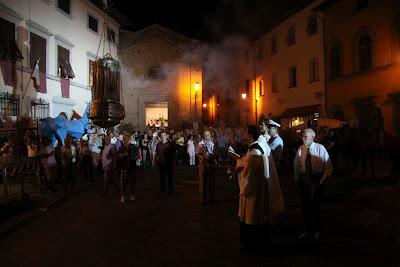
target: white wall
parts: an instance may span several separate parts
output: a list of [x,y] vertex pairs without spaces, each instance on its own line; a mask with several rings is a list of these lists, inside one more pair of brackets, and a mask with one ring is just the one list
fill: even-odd
[[[16,24],[16,43],[20,48],[24,56],[23,67],[27,68],[23,75],[23,86],[25,87],[28,82],[29,74],[29,50],[22,45],[29,35],[23,31],[31,31],[47,39],[47,94],[37,93],[32,84],[32,80],[26,95],[36,98],[40,97],[50,102],[50,116],[57,116],[60,111],[64,111],[68,113],[73,109],[82,114],[86,106],[86,102],[91,99],[91,92],[88,86],[89,71],[88,61],[96,56],[103,27],[103,21],[104,15],[102,11],[88,1],[84,0],[71,0],[71,15],[66,14],[57,8],[57,0],[53,1],[43,0],[0,0],[0,16]],[[76,78],[71,80],[70,93],[70,98],[66,99],[61,97],[61,91],[60,82],[57,76],[57,45],[60,45],[70,50],[70,62]],[[90,30],[87,25],[87,19],[88,13],[98,19],[98,33],[97,34]],[[111,55],[117,59],[117,47],[115,43],[109,46],[107,40],[105,43],[105,52],[109,52],[111,47]],[[109,18],[109,27],[115,31],[117,43],[118,39],[119,24]],[[17,95],[21,90],[21,86],[20,71],[17,71]],[[101,44],[99,52],[99,57],[103,56],[103,47]],[[1,92],[11,88],[5,88],[0,81]]]

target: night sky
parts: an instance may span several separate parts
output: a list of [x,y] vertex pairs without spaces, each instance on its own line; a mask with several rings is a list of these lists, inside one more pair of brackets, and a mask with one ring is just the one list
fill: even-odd
[[109,0],[110,5],[124,14],[127,19],[119,19],[124,29],[139,30],[151,24],[156,23],[191,37],[205,41],[219,41],[228,36],[235,34],[240,34],[248,36],[256,36],[289,10],[305,0],[212,0],[190,1],[141,1],[115,0]]

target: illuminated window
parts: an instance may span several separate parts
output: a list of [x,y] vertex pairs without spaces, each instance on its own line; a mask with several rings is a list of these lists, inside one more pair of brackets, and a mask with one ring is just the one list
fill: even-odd
[[311,82],[318,81],[319,79],[319,67],[318,58],[314,58],[309,61],[309,81]]
[[286,41],[288,46],[294,45],[296,42],[295,27],[293,26],[288,29],[288,31]]
[[372,68],[372,40],[370,36],[371,35],[365,34],[359,39],[358,46],[359,66],[359,71],[366,71]]
[[292,118],[291,119],[291,127],[295,127],[301,125],[305,123],[305,117],[294,117]]

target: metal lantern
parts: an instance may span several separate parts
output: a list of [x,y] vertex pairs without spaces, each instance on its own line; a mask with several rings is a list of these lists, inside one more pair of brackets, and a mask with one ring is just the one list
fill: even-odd
[[120,102],[121,89],[120,91],[121,84],[120,81],[120,66],[119,62],[113,59],[110,55],[106,55],[104,58],[96,60],[93,65],[93,76],[92,99],[89,116],[93,124],[103,128],[108,128],[117,125],[125,116],[124,108]]

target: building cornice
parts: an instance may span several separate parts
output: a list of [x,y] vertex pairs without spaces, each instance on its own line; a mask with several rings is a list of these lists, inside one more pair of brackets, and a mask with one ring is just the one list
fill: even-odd
[[17,23],[23,20],[23,17],[21,16],[16,12],[3,4],[0,3],[0,12],[5,14],[7,15],[12,19],[14,23]]

